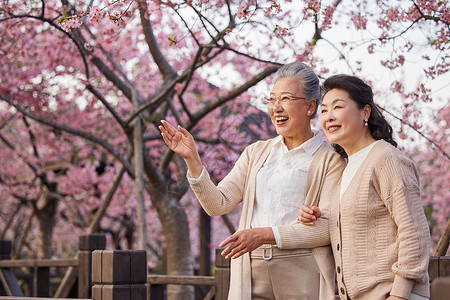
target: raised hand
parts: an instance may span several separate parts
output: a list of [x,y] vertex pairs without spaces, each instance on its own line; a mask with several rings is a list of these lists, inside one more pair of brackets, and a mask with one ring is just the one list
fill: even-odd
[[203,168],[197,149],[194,139],[190,133],[185,129],[178,125],[178,127],[176,128],[166,121],[162,119],[163,126],[159,126],[162,136],[165,142],[169,148],[179,155],[184,158],[186,162],[189,169],[190,176],[195,178],[199,177]]
[[298,213],[298,217],[297,219],[298,223],[305,225],[311,226],[313,225],[315,220],[320,217],[321,213],[319,207],[315,206],[305,205],[303,205],[300,209]]
[[162,119],[163,126],[159,126],[163,138],[165,142],[174,152],[178,154],[184,158],[190,158],[194,156],[197,152],[195,142],[191,134],[185,129],[178,125],[178,128],[176,128],[166,121]]

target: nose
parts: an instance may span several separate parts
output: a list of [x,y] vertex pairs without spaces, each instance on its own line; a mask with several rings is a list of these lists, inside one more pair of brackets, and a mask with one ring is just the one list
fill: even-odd
[[329,110],[327,111],[323,113],[322,112],[321,118],[322,118],[326,121],[332,121],[334,120],[334,116],[332,110]]
[[273,111],[274,111],[278,113],[279,113],[283,112],[284,108],[283,107],[280,103],[277,103],[273,105]]

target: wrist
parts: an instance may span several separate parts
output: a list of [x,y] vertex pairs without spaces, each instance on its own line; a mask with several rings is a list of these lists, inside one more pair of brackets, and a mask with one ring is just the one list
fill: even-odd
[[197,178],[201,175],[203,168],[203,166],[199,156],[197,155],[191,158],[185,158],[185,161],[188,168],[188,172],[189,176],[193,178]]
[[276,244],[275,236],[272,228],[270,227],[262,227],[264,228],[260,228],[261,232],[260,237],[261,235],[262,243],[263,244]]

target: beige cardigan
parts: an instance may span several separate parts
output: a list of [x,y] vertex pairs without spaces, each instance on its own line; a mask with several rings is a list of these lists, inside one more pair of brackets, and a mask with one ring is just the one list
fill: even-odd
[[340,192],[337,188],[330,206],[330,234],[336,265],[338,288],[341,299],[346,299],[347,294],[352,299],[384,299],[389,294],[409,299],[411,292],[429,298],[429,288],[428,267],[430,240],[429,230],[420,197],[420,190],[417,170],[413,162],[403,155],[394,147],[382,139],[373,147],[355,175],[340,202],[339,197]]
[[[330,246],[325,246],[330,244],[328,225],[328,205],[331,198],[331,193],[336,187],[345,166],[345,161],[325,142],[315,154],[308,170],[304,204],[318,205],[322,213],[322,218],[316,222],[314,226],[306,226],[299,224],[288,226],[278,226],[281,240],[281,249],[304,248],[313,248],[312,251],[321,271],[320,294],[320,300],[327,300],[334,299],[334,263]],[[209,215],[221,215],[229,212],[242,201],[242,211],[238,230],[250,228],[255,198],[256,175],[266,160],[274,143],[274,139],[266,141],[259,141],[247,147],[230,172],[216,187],[207,173],[202,177],[198,183],[190,184],[202,206]],[[242,300],[251,299],[251,270],[249,253],[231,261],[231,278],[229,295],[228,299],[233,300],[238,299]],[[289,274],[290,277],[296,274]]]

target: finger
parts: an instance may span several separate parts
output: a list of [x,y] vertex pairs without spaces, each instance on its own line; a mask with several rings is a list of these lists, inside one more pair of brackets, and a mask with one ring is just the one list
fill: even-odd
[[235,259],[245,254],[247,251],[242,250],[237,252],[231,256],[231,259]]
[[226,247],[221,253],[222,256],[225,256],[226,259],[228,257],[226,257],[231,251],[230,247]]
[[307,205],[303,205],[301,209],[301,211],[302,211],[308,214],[312,215],[314,212],[312,208],[310,207],[312,206]]
[[235,245],[231,244],[229,246],[224,249],[221,253],[221,255],[225,257],[227,259],[231,258],[232,254],[233,256],[235,252],[234,247],[234,246]]
[[297,222],[300,224],[304,224],[304,225],[308,224],[309,225],[313,225],[315,221],[316,220],[313,220],[309,218],[307,218],[299,217],[298,219],[297,217]]
[[182,136],[189,137],[191,135],[188,130],[187,130],[181,126],[179,124],[178,126],[178,130],[184,135]]
[[169,148],[171,147],[171,141],[170,141],[165,133],[161,133],[162,136],[164,141]]
[[313,225],[315,220],[309,219],[311,218],[305,218],[301,217],[296,220],[300,221],[298,222],[305,225]]
[[316,206],[314,206],[312,207],[313,213],[316,217],[320,217],[321,211],[320,213],[320,208]]
[[235,239],[234,235],[232,235],[228,237],[219,244],[219,247],[223,247],[235,240]]
[[314,224],[314,222],[305,222],[301,221],[301,224],[308,226],[313,226]]
[[168,133],[164,127],[160,125],[160,126],[157,127],[160,129],[160,130],[163,137],[165,136],[167,139],[169,135]]
[[299,215],[299,218],[302,220],[311,221],[315,221],[316,219],[315,215],[303,212],[302,211]]
[[170,123],[165,120],[161,120],[161,121],[164,126],[166,130],[170,135],[174,135],[177,131],[177,129],[170,124]]
[[227,259],[233,259],[238,257],[245,253],[246,252],[242,252],[242,250],[238,250],[242,247],[230,247],[232,246],[228,247],[231,248],[227,255],[224,257]]

